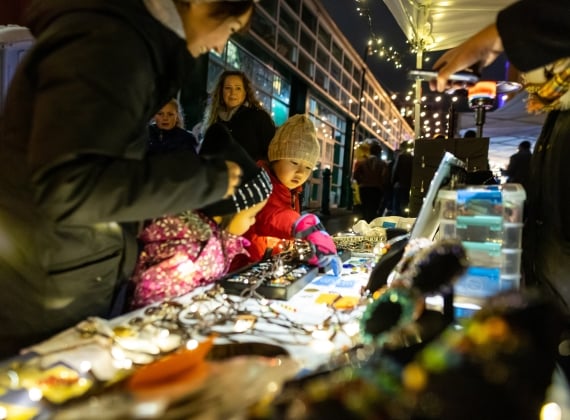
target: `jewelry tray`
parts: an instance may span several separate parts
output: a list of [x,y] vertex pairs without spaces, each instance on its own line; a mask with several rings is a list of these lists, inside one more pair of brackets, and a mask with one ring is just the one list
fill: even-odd
[[338,250],[339,255],[343,252],[347,252],[349,255],[354,254],[361,254],[372,253],[375,247],[378,243],[387,241],[385,236],[370,236],[352,235],[350,236],[334,236],[333,240]]
[[240,295],[247,293],[246,289],[250,289],[263,296],[269,299],[284,300],[288,300],[295,294],[314,279],[318,273],[318,268],[310,266],[304,263],[283,261],[281,272],[284,274],[277,276],[270,273],[275,264],[271,259],[267,259],[243,268],[227,275],[219,281],[227,293]]

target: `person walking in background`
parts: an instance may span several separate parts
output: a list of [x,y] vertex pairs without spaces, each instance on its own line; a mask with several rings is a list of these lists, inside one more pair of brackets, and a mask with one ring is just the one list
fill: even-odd
[[214,122],[222,122],[227,126],[233,137],[250,155],[255,160],[266,160],[269,144],[275,133],[275,125],[270,115],[262,107],[254,92],[250,81],[242,71],[231,70],[222,72],[212,93],[210,102],[205,112],[203,130],[207,130]]
[[361,201],[359,188],[358,183],[354,178],[354,173],[357,167],[363,163],[369,157],[370,153],[370,143],[366,142],[361,142],[357,147],[355,151],[355,160],[352,181],[353,200],[354,210],[357,213],[361,213],[361,208],[362,204]]
[[242,175],[238,164],[222,159],[200,159],[193,150],[153,155],[147,153],[149,121],[166,102],[178,94],[185,75],[192,72],[196,58],[212,49],[221,54],[230,35],[247,28],[254,9],[254,0],[213,1],[131,0],[112,1],[100,0],[45,0],[31,3],[26,23],[36,40],[24,57],[11,82],[0,122],[0,289],[0,358],[14,355],[20,349],[49,337],[90,316],[108,317],[121,307],[120,294],[133,271],[137,249],[136,239],[123,225],[205,206],[233,193]]
[[375,218],[383,214],[383,208],[380,208],[383,202],[386,187],[390,180],[388,165],[382,160],[380,156],[382,149],[379,143],[373,142],[370,146],[370,156],[355,168],[354,175],[354,179],[358,182],[359,187],[363,218],[369,223]]
[[[567,161],[570,154],[570,23],[569,4],[567,0],[520,0],[500,11],[495,22],[483,29],[459,46],[443,54],[433,66],[438,72],[437,80],[430,83],[431,87],[443,92],[447,88],[449,75],[477,64],[488,65],[504,51],[512,65],[522,72],[525,88],[529,93],[527,107],[530,112],[546,112],[547,116],[532,155],[528,180],[525,224],[523,230],[523,281],[526,286],[538,285],[544,293],[552,296],[565,314],[570,338],[570,168]],[[567,355],[559,361],[570,377],[570,362]],[[568,347],[568,341],[561,347]]]
[[154,153],[160,153],[181,150],[198,150],[198,142],[194,134],[186,130],[184,126],[184,119],[180,105],[177,99],[172,98],[155,115],[149,126],[149,152]]
[[506,182],[513,183],[518,183],[522,184],[526,191],[528,188],[528,182],[532,152],[531,151],[531,143],[528,141],[522,141],[518,147],[518,152],[510,156],[508,167],[505,172],[508,177]]
[[410,196],[413,162],[413,142],[409,141],[401,145],[401,147],[396,156],[392,170],[391,182],[393,189],[393,214],[396,216],[409,216],[409,210],[408,208]]
[[464,132],[463,138],[476,138],[477,136],[477,134],[475,130],[469,129]]

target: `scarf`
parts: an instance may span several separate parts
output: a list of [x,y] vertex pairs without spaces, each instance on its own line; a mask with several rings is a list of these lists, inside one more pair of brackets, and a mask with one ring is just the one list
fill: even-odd
[[527,110],[531,113],[539,113],[548,112],[554,110],[566,110],[570,109],[570,58],[566,58],[557,61],[541,68],[528,72],[523,75],[523,82],[528,93]]

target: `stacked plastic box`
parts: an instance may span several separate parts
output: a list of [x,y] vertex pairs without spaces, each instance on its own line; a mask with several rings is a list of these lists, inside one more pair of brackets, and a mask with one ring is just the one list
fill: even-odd
[[0,111],[2,108],[9,85],[17,66],[22,59],[25,53],[33,43],[33,38],[30,32],[27,28],[16,25],[0,25]]
[[[526,194],[521,184],[505,184],[486,186],[472,186],[458,190],[439,190],[438,199],[440,205],[440,237],[456,237],[460,239],[467,251],[470,265],[466,273],[455,286],[456,308],[461,302],[479,304],[486,298],[500,291],[519,287],[521,275],[521,253],[523,210]],[[465,304],[465,308],[476,307]]]

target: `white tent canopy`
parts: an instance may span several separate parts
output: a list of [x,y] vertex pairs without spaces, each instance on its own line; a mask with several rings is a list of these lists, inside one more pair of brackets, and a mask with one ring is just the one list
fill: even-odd
[[516,0],[383,0],[409,41],[415,46],[421,48],[425,51],[434,51],[448,49],[457,45],[482,28],[495,21],[496,13]]
[[[484,27],[495,21],[498,11],[517,0],[383,0],[409,41],[418,51],[419,58],[423,52],[448,49],[456,46]],[[489,160],[501,163],[508,161],[508,157],[515,152],[519,143],[523,140],[535,141],[545,116],[528,115],[524,107],[525,93],[521,92],[508,101],[502,108],[486,114],[486,122],[483,128],[483,136],[491,138],[490,145]],[[459,129],[475,128],[474,116],[470,114],[461,114],[459,120]],[[417,65],[422,66],[419,59]]]

